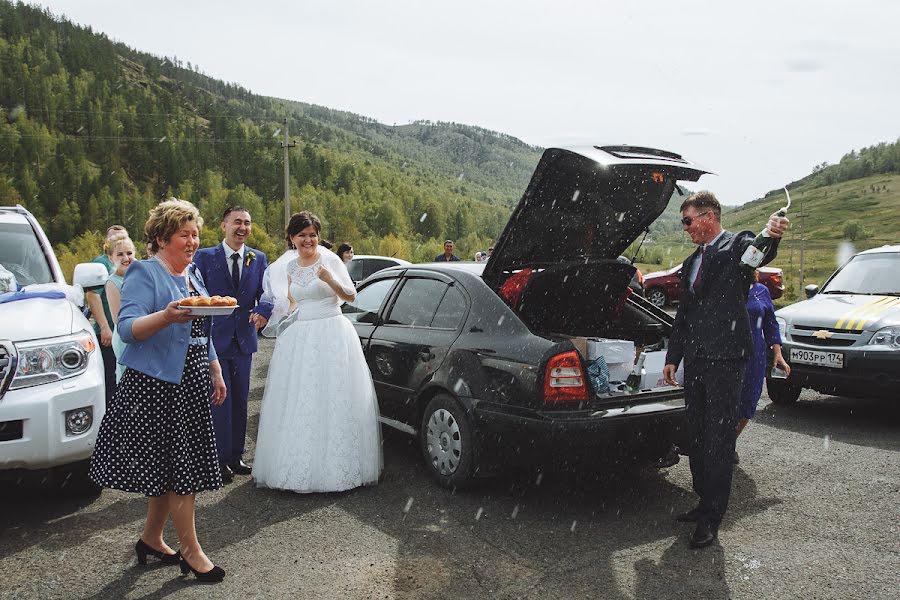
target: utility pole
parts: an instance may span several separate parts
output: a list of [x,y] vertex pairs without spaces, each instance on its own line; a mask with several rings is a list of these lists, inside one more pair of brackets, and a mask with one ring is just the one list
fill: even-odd
[[282,142],[284,170],[284,226],[286,230],[289,223],[291,214],[290,203],[289,164],[289,148],[296,146],[296,142],[289,140],[288,125],[288,121],[286,117],[283,121],[284,141]]
[[804,252],[805,248],[804,233],[804,227],[803,227],[805,215],[803,209],[803,205],[802,194],[800,197],[800,255],[799,280],[800,292],[803,293],[804,287]]

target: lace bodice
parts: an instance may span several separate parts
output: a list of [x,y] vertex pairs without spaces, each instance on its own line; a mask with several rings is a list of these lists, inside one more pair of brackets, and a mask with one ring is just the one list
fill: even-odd
[[290,294],[298,308],[298,319],[305,320],[340,315],[340,302],[338,297],[331,287],[319,278],[319,271],[321,267],[321,256],[316,262],[309,266],[302,266],[295,260],[288,268],[289,288]]

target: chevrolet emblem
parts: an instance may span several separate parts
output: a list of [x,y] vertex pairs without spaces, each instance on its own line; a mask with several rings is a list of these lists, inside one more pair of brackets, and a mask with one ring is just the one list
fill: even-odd
[[821,339],[826,339],[830,338],[834,335],[831,331],[827,330],[818,330],[812,334],[814,338]]

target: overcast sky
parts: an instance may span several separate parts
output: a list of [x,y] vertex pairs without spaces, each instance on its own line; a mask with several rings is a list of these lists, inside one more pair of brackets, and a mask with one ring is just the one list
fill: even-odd
[[834,163],[850,150],[900,138],[900,3],[896,0],[756,0],[739,4],[718,0],[615,2],[604,0],[457,0],[448,3],[423,0],[240,1],[162,0],[131,2],[119,0],[57,0],[38,3],[140,50],[192,63],[211,76],[239,84],[257,93],[347,110],[393,125],[420,119],[460,122],[506,133],[539,146],[622,143],[647,145],[677,152],[715,172],[693,187],[714,190],[724,204],[741,204],[807,174],[820,162]]

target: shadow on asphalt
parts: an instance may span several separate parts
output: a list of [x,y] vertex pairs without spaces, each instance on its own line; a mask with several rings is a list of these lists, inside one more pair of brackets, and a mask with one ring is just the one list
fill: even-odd
[[790,405],[778,405],[771,403],[760,407],[755,418],[768,426],[822,439],[827,435],[834,441],[881,449],[900,450],[900,405],[894,400],[866,398],[852,398],[822,395],[805,390],[799,401]]
[[[389,434],[385,446],[385,474],[376,491],[378,508],[350,497],[340,507],[399,541],[394,587],[398,597],[486,597],[499,592],[502,597],[543,597],[664,598],[676,590],[687,598],[724,598],[730,595],[726,582],[724,551],[717,543],[701,552],[687,548],[692,526],[675,522],[672,516],[695,506],[694,494],[671,482],[664,473],[653,471],[553,471],[540,474],[518,472],[482,481],[468,491],[443,490],[430,481],[414,444]],[[721,527],[725,532],[739,519],[764,510],[781,500],[757,498],[755,482],[742,470],[735,469],[733,509]],[[675,537],[658,562],[645,557],[659,552],[642,552],[641,547]],[[623,556],[634,565],[626,581],[622,581]],[[394,507],[394,514],[385,514],[384,507]]]

